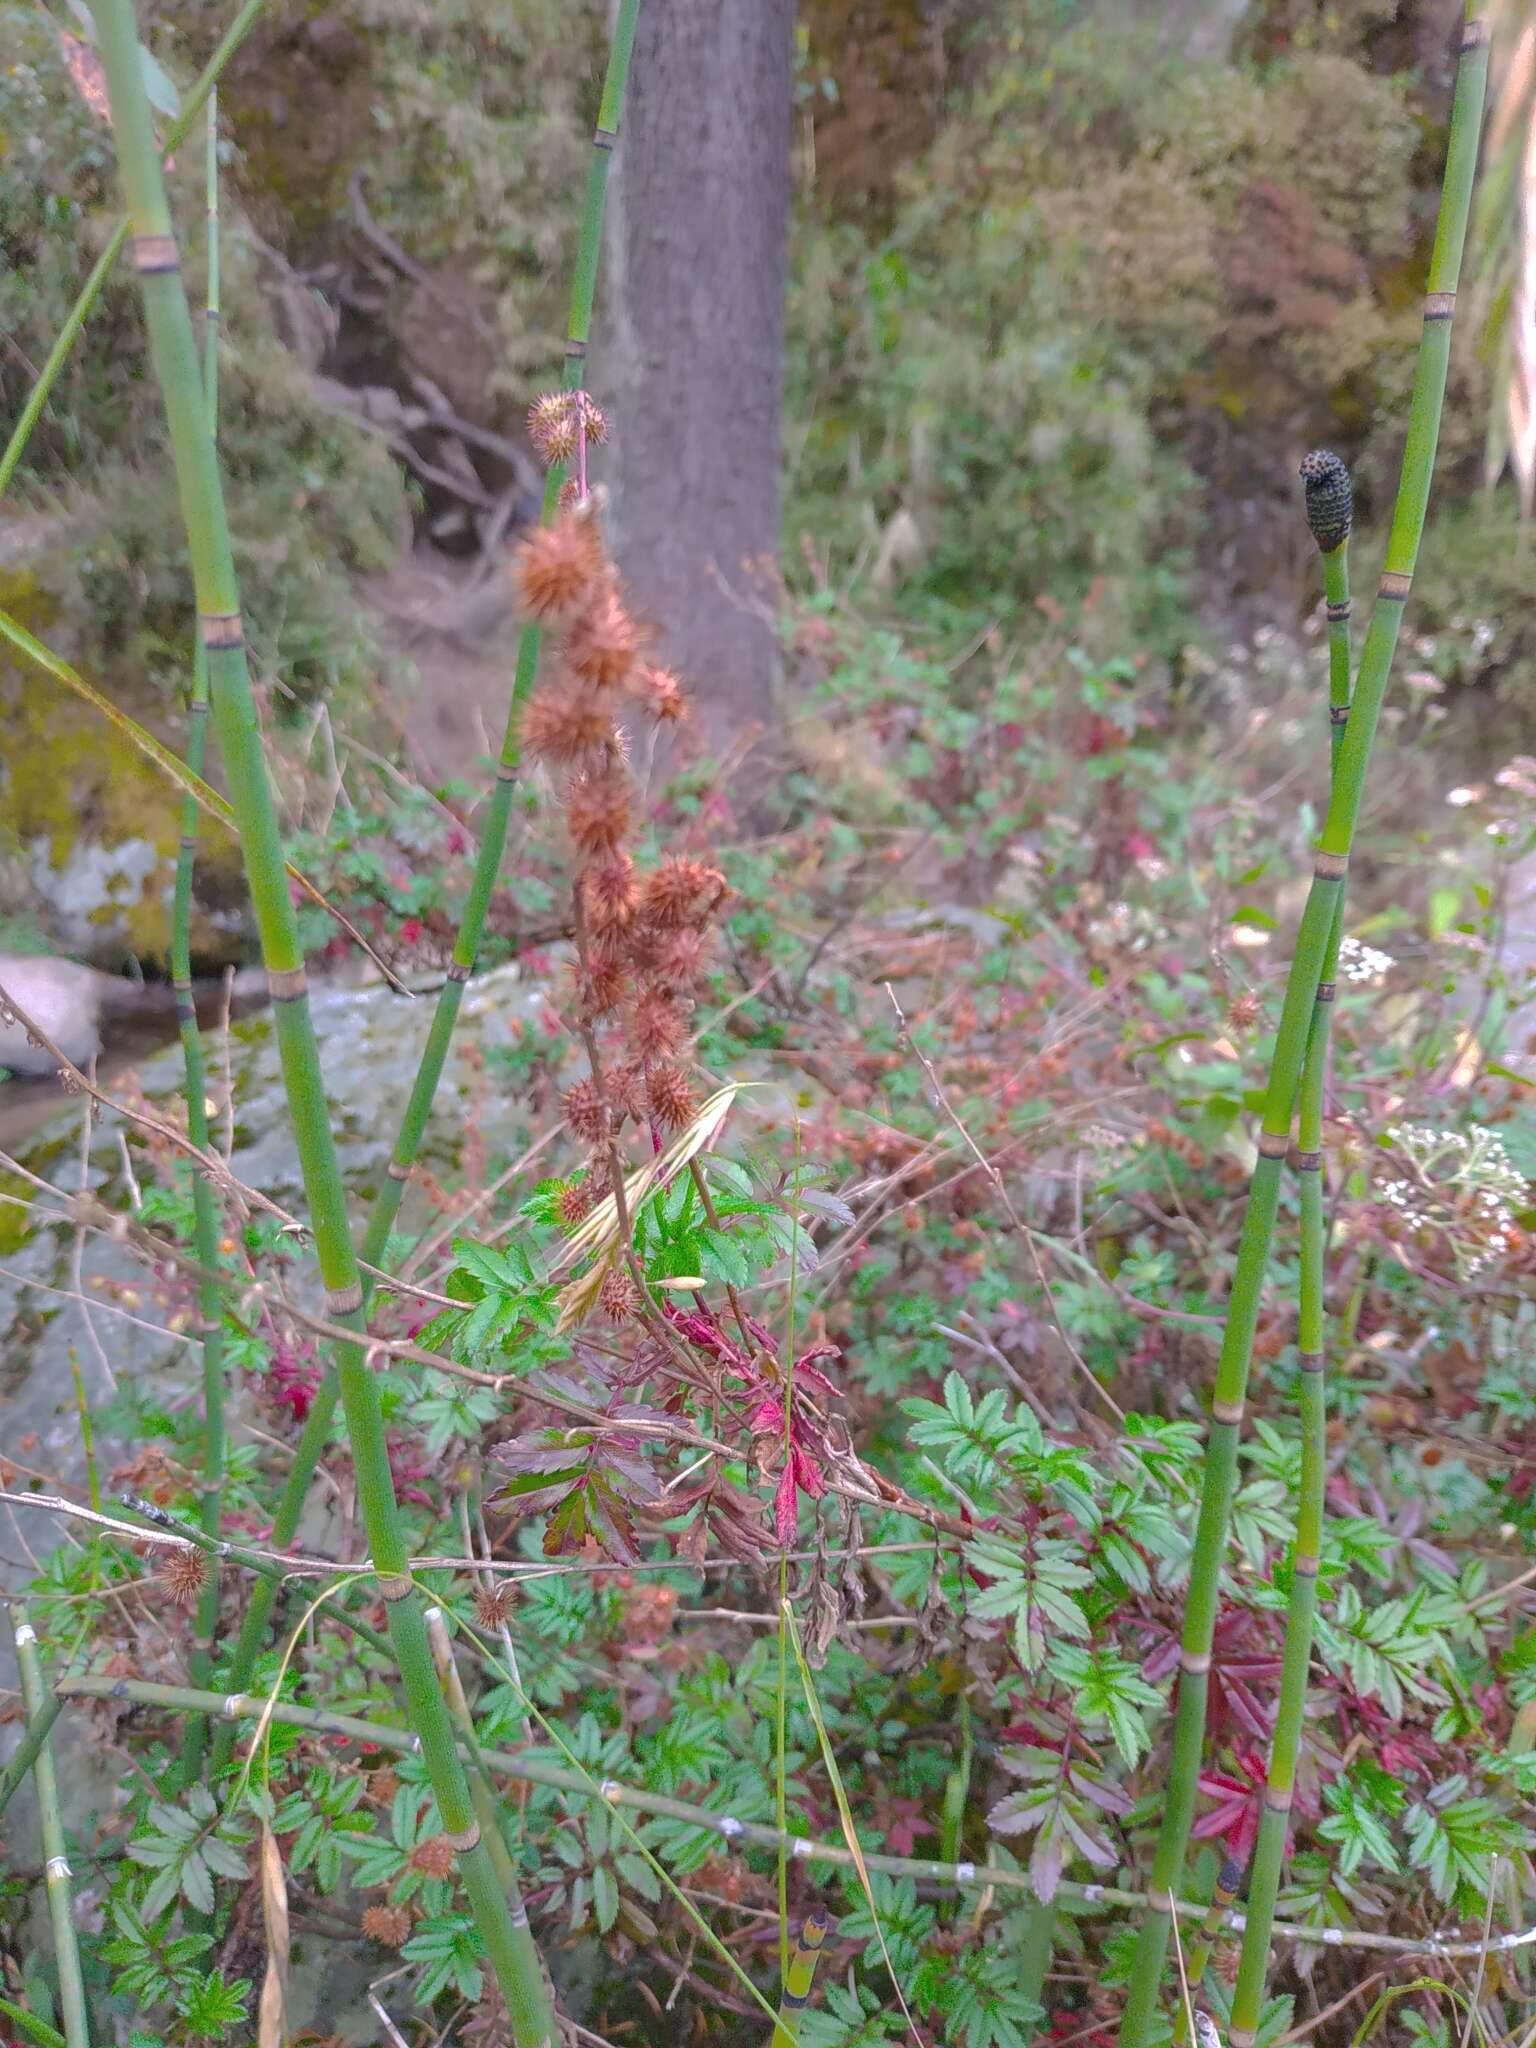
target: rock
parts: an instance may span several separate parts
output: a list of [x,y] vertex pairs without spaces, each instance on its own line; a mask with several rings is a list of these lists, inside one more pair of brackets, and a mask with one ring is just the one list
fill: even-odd
[[[44,955],[28,956],[0,954],[0,1007],[9,999],[47,1034],[74,1065],[84,1068],[101,1051],[101,1010],[111,977],[73,962]],[[57,1064],[47,1049],[33,1041],[21,1021],[7,1021],[0,1009],[0,1065],[15,1074],[38,1075],[52,1072]]]
[[[0,721],[6,736],[0,763],[0,876],[3,880],[5,918],[0,943],[17,943],[14,917],[42,931],[51,945],[115,968],[129,958],[162,963],[169,943],[169,912],[180,828],[181,792],[121,732],[52,678],[0,649]],[[245,951],[247,926],[238,850],[232,836],[212,826],[199,839],[191,930],[193,955],[206,963],[239,960]],[[80,650],[58,625],[34,580],[21,573],[0,577],[0,601],[67,659],[80,659]],[[124,695],[120,708],[180,752],[185,739],[171,729],[163,707]]]

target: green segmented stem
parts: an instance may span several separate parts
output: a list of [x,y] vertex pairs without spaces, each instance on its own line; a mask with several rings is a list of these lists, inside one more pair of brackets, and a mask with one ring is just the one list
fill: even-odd
[[1401,476],[1380,592],[1370,620],[1349,717],[1337,751],[1328,811],[1318,845],[1319,860],[1298,932],[1263,1109],[1259,1159],[1249,1194],[1218,1368],[1192,1574],[1184,1621],[1170,1777],[1149,1892],[1119,2036],[1120,2048],[1141,2048],[1159,2001],[1171,1921],[1171,1900],[1182,1875],[1203,1750],[1209,1663],[1230,1514],[1237,1437],[1250,1367],[1253,1335],[1276,1212],[1279,1180],[1320,983],[1337,922],[1370,753],[1423,530],[1447,374],[1451,322],[1476,163],[1487,72],[1487,37],[1482,0],[1469,0]]
[[[504,854],[520,754],[521,715],[537,673],[542,641],[541,628],[529,621],[520,632],[512,696],[496,774],[450,969],[439,994],[429,1032],[383,1181],[370,1212],[360,1256],[364,1268],[382,1267],[408,1179],[421,1145],[458,1018],[465,986],[473,971]],[[621,0],[611,41],[588,176],[570,310],[563,383],[566,389],[580,388],[592,317],[610,159],[622,112],[640,0]],[[336,1369],[328,1362],[303,1427],[275,1514],[269,1543],[280,1550],[295,1537],[314,1475],[329,1438],[338,1388]],[[274,1593],[255,1587],[238,1637],[229,1672],[231,1687],[241,1690],[249,1681],[266,1629]],[[548,524],[556,507],[564,471],[556,467],[546,477],[540,519]],[[215,1733],[214,1766],[222,1769],[231,1754],[233,1733],[222,1725]],[[372,1275],[364,1275],[365,1303],[373,1293]]]
[[39,1714],[30,1719],[20,1743],[0,1774],[0,1816],[2,1816],[12,1797],[30,1770],[61,1710],[61,1701],[50,1691]]
[[[141,72],[131,0],[92,0],[148,334],[151,362],[161,393],[191,556],[212,708],[275,1011],[275,1032],[319,1264],[332,1319],[363,1335],[362,1295],[308,1000],[306,978],[248,671],[217,450],[209,433],[194,339]],[[389,1465],[378,1390],[360,1344],[339,1344],[337,1366],[363,1524],[389,1621],[407,1709],[493,1972],[510,2006],[517,1994],[519,1958],[507,1905],[475,1820],[450,1718],[436,1678]],[[516,2048],[542,2048],[534,2038]]]
[[1351,599],[1348,537],[1342,543],[1322,556],[1327,623],[1329,666],[1330,751],[1335,761],[1347,726],[1351,692],[1350,616]]
[[42,1676],[35,1633],[20,1602],[12,1610],[13,1637],[29,1731],[42,1729],[31,1763],[40,1816],[46,1889],[59,1983],[64,2035],[69,2048],[89,2048],[89,2022],[73,1914],[72,1888],[52,1748],[47,1732],[53,1717],[47,1714],[52,1695]]
[[[171,926],[171,968],[184,1065],[189,1139],[203,1153],[209,1150],[205,1067],[191,980],[190,911],[199,808],[191,794],[183,796]],[[200,1500],[202,1533],[216,1543],[221,1526],[226,1460],[223,1305],[215,1278],[198,1281],[204,1409],[204,1457]],[[205,186],[207,230],[203,393],[208,432],[217,443],[220,297],[217,91],[208,95]],[[199,1597],[189,1675],[194,1687],[205,1687],[211,1679],[219,1612],[220,1579],[217,1555],[210,1555]],[[206,651],[199,633],[195,643],[187,754],[188,767],[200,778],[204,767],[209,702]],[[207,1275],[219,1267],[219,1216],[208,1180],[194,1170],[191,1183],[197,1259]],[[200,1777],[210,1725],[204,1716],[189,1721],[179,1762],[180,1783],[188,1786]]]
[[[1192,1998],[1200,1988],[1229,1914],[1234,1906],[1243,1881],[1243,1864],[1235,1858],[1227,1858],[1218,1872],[1209,1906],[1186,1952],[1185,1979]],[[1189,2036],[1188,2009],[1181,1997],[1174,2016],[1173,2039],[1178,2048],[1182,2048]]]
[[773,2033],[771,2048],[790,2048],[799,2039],[802,2016],[811,1998],[817,1968],[830,1924],[829,1916],[818,1906],[807,1916],[798,1933],[785,1973],[779,2010]]
[[557,2037],[555,2012],[501,1825],[500,1797],[476,1739],[473,1718],[453,1654],[452,1643],[442,1610],[435,1605],[426,1611],[427,1629],[438,1676],[470,1767],[470,1792],[482,1835],[505,1895],[521,1962],[518,2005],[508,2010],[514,2041],[540,2041],[553,2048]]
[[[57,336],[0,457],[0,498],[9,487],[25,449],[70,354],[121,255],[129,237],[130,225],[126,218],[119,222],[87,278]],[[192,131],[212,91],[265,5],[265,0],[246,0],[187,95],[168,135],[164,155],[169,160]]]
[[[1297,1345],[1300,1365],[1301,1468],[1291,1586],[1284,1634],[1280,1691],[1266,1777],[1264,1806],[1254,1852],[1245,1926],[1229,2024],[1229,2048],[1253,2048],[1267,1986],[1270,1940],[1284,1859],[1303,1725],[1318,1593],[1326,1472],[1325,1227],[1322,1170],[1323,1118],[1328,1044],[1343,920],[1341,898],[1332,925],[1303,1068],[1294,1164],[1298,1182],[1300,1227]],[[1329,620],[1330,733],[1334,766],[1349,714],[1348,539],[1323,557]]]

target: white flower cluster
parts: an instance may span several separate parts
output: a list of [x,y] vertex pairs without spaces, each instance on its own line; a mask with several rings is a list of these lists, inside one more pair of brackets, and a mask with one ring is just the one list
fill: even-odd
[[1459,1271],[1465,1278],[1474,1276],[1511,1248],[1514,1220],[1510,1205],[1524,1206],[1529,1199],[1528,1183],[1510,1159],[1501,1137],[1487,1126],[1473,1126],[1469,1132],[1445,1131],[1422,1125],[1393,1125],[1385,1133],[1388,1142],[1415,1169],[1415,1178],[1396,1177],[1378,1186],[1378,1195],[1411,1230],[1442,1232],[1450,1240]]
[[1393,957],[1350,936],[1341,939],[1338,957],[1339,968],[1345,980],[1356,985],[1383,979],[1395,965]]

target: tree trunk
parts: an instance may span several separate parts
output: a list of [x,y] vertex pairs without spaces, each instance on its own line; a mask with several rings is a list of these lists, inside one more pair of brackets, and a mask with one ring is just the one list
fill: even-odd
[[594,387],[613,417],[613,540],[635,613],[656,633],[657,656],[682,675],[702,737],[716,750],[753,728],[771,729],[777,652],[770,581],[755,572],[778,556],[784,330],[791,145],[794,0],[641,0],[629,93],[609,210],[606,301],[611,310]]

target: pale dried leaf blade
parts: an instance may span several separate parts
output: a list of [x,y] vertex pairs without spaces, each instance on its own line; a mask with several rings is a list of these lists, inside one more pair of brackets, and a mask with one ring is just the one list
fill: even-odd
[[[557,1305],[557,1329],[563,1331],[577,1325],[591,1312],[608,1262],[620,1248],[619,1212],[612,1194],[603,1198],[557,1251],[550,1265],[552,1278],[590,1255],[594,1265],[564,1288]],[[648,1162],[624,1179],[626,1214],[633,1220],[639,1206],[654,1185],[664,1185],[715,1141],[744,1083],[727,1083],[706,1100],[691,1122],[662,1154]]]
[[81,99],[88,109],[107,126],[111,128],[111,115],[104,70],[99,57],[87,43],[61,28],[57,33],[64,64]]
[[1523,519],[1529,519],[1536,504],[1536,103],[1527,110],[1527,131],[1520,186],[1518,267],[1511,318],[1512,338],[1509,388],[1507,398],[1510,439],[1510,460],[1517,482]]
[[908,2031],[915,2042],[922,2043],[889,1952],[863,1849],[859,1839],[843,1780],[830,1739],[801,1636],[788,1600],[780,1601],[781,1617],[801,1680],[803,1692],[832,1787],[844,1841],[850,1853],[868,1907],[883,1960]]
[[289,1923],[285,1872],[276,1839],[270,1828],[263,1824],[260,1861],[262,1906],[267,1955],[267,1966],[261,1994],[258,2021],[258,2048],[283,2048],[287,2038],[286,1999],[290,1957]]
[[1528,111],[1525,103],[1536,81],[1536,23],[1527,23],[1513,47],[1505,65],[1488,127],[1487,151],[1493,157],[1503,148],[1513,130]]

